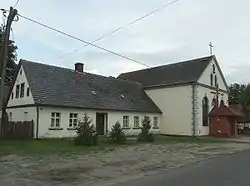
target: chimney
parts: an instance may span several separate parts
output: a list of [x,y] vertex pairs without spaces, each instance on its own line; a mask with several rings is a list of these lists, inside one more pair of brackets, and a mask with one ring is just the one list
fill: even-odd
[[77,63],[75,63],[75,71],[79,72],[83,72],[84,68],[84,64],[79,62]]

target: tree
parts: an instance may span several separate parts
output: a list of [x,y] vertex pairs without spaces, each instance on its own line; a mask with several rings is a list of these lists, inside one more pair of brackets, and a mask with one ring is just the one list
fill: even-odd
[[[7,68],[6,72],[5,85],[11,86],[14,80],[15,71],[17,67],[17,64],[15,62],[17,59],[17,46],[16,46],[14,41],[10,40],[9,42],[8,55]],[[3,46],[4,32],[4,26],[2,25],[0,25],[0,51],[1,51]]]
[[233,83],[235,84],[231,84],[229,88],[229,102],[230,106],[232,104],[237,104],[241,103],[241,97],[245,90],[246,90],[246,86],[247,85],[243,84]]
[[109,141],[112,143],[120,144],[124,144],[126,141],[126,137],[121,126],[119,122],[117,121],[115,125],[113,126],[109,135]]
[[243,108],[245,113],[249,115],[250,113],[250,85],[249,83],[246,87],[244,92],[242,92],[240,100],[240,102]]
[[95,130],[93,125],[91,125],[92,120],[86,115],[88,114],[84,114],[83,120],[81,121],[79,121],[78,126],[76,129],[77,137],[75,139],[75,145],[86,146],[90,146],[97,145],[97,137],[98,137]]
[[154,135],[153,137],[152,133],[149,133],[151,128],[149,116],[148,118],[146,115],[142,121],[142,125],[140,134],[138,136],[138,140],[140,141],[149,142],[153,142],[154,140]]

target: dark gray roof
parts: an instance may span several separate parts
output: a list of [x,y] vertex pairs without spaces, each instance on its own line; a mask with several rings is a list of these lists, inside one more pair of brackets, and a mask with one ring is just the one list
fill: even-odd
[[157,86],[164,85],[175,85],[195,82],[198,80],[202,73],[214,56],[208,56],[210,57],[205,57],[182,62],[165,65],[136,71],[125,73],[119,74],[118,79],[128,80],[138,82],[142,84],[143,84],[144,88]]
[[73,70],[29,61],[21,60],[20,62],[23,67],[28,80],[33,97],[36,104],[47,105],[87,108],[94,109],[112,110],[129,111],[158,113],[162,112],[155,104],[146,94],[142,88],[141,84],[133,82],[121,80],[112,77],[108,77],[82,72],[84,73],[77,72]]

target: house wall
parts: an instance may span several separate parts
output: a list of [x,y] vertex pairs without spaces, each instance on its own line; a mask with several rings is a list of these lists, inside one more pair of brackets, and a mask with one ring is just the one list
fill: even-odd
[[[142,113],[130,112],[109,111],[101,110],[96,110],[76,109],[66,108],[46,107],[40,107],[39,110],[39,138],[53,138],[70,137],[74,137],[76,134],[75,130],[68,130],[69,126],[69,114],[72,113],[78,113],[78,117],[79,119],[83,118],[84,114],[87,113],[87,114],[90,118],[92,121],[92,123],[95,127],[96,119],[96,113],[107,113],[108,115],[108,121],[107,128],[110,132],[112,127],[118,120],[122,126],[123,120],[123,116],[129,116],[129,121],[130,129],[124,129],[126,135],[135,135],[139,133],[141,129],[133,129],[134,121],[134,116],[139,116],[140,118],[140,124],[144,116],[149,116],[152,122],[153,116],[157,116],[159,121],[158,125],[160,125],[161,115],[159,114]],[[62,128],[62,130],[48,130],[50,129],[51,119],[51,113],[54,112],[59,112],[61,115],[61,119],[60,128]],[[151,129],[152,134],[153,133],[159,133],[159,129]]]
[[160,88],[156,89],[146,90],[147,95],[152,99],[161,110],[163,112],[162,114],[162,118],[160,128],[160,133],[164,134],[173,135],[183,135],[188,136],[192,135],[192,88],[191,84],[186,86],[175,87],[169,88]]
[[[14,121],[32,121],[33,119],[34,123],[34,137],[36,137],[37,120],[37,108],[35,107],[24,107],[22,108],[9,108],[6,110],[8,114],[9,118],[9,120]],[[10,113],[12,113],[12,118],[10,118]]]
[[[210,80],[210,75],[213,74],[213,85],[215,88],[215,82],[214,84],[215,78],[215,74],[217,77],[217,81],[219,86],[219,90],[220,89],[227,91],[227,85],[223,80],[223,74],[221,74],[219,70],[219,66],[217,64],[214,59],[213,59],[206,68],[199,79],[198,82],[203,84],[211,86],[209,85],[211,85]],[[213,63],[215,66],[215,73],[213,73]]]
[[[21,68],[20,66],[17,77],[12,90],[11,92],[13,93],[13,100],[10,95],[10,97],[7,106],[8,107],[21,105],[34,104],[34,101],[32,96],[31,89],[29,92],[29,96],[27,96],[27,89],[29,86],[25,73],[22,66]],[[16,85],[21,84],[21,83],[25,83],[24,92],[24,97],[20,98],[20,91],[19,94],[19,98],[16,98]],[[21,91],[21,88],[20,89]]]
[[[197,105],[198,103],[197,109],[198,107],[197,118],[198,122],[197,120],[198,125],[199,135],[209,135],[209,126],[203,126],[202,109],[202,102],[205,96],[208,98],[209,109],[209,113],[213,108],[212,101],[215,97],[215,94],[210,93],[216,91],[213,89],[200,86],[199,85],[197,89],[198,91],[198,100]],[[228,93],[223,92],[219,91],[220,94],[223,94],[223,96],[219,96],[219,104],[221,100],[223,98],[225,105],[228,105]]]

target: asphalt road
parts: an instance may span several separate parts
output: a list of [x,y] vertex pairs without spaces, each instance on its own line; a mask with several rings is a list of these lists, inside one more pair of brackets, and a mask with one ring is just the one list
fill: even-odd
[[157,174],[151,175],[135,180],[125,183],[118,185],[121,186],[250,186],[250,151],[245,151],[235,154],[229,155],[225,155],[208,161],[190,165],[180,168],[162,172]]

